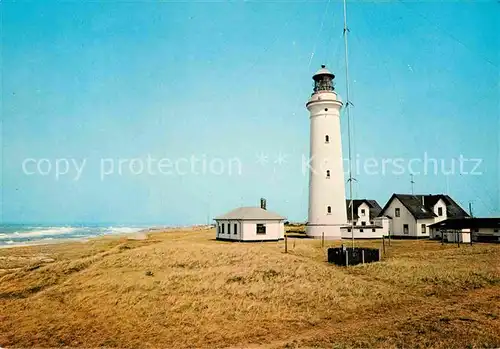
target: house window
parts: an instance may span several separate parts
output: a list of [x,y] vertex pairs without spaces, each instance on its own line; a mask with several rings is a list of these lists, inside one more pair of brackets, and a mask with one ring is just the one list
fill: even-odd
[[425,224],[421,224],[421,230],[422,234],[425,234],[426,232],[426,225]]
[[350,232],[351,232],[351,228],[348,228],[347,231]]
[[231,224],[230,223],[226,224],[228,225],[227,229],[228,227],[228,232],[226,233],[231,234]]
[[372,228],[372,232],[376,232],[376,229],[374,228]]
[[221,225],[222,224],[218,223],[218,234],[221,234]]
[[357,223],[358,222],[353,222],[354,227]]
[[438,207],[438,215],[441,216],[443,215],[443,208],[442,207]]
[[495,234],[496,233],[499,232],[499,229],[494,229]]
[[327,214],[331,214],[331,206],[328,206],[327,209]]
[[224,234],[224,223],[221,223],[221,230],[222,228],[221,233],[222,234]]
[[404,224],[403,227],[403,233],[405,234],[409,234],[409,228],[408,224]]
[[236,236],[237,232],[237,225],[235,222],[234,227],[234,233]]
[[257,224],[256,227],[256,234],[263,235],[267,234],[266,233],[266,228],[265,224]]
[[362,229],[358,230],[362,233],[365,231]]
[[365,209],[361,209],[361,216],[365,216]]
[[395,217],[400,217],[400,208],[395,208]]
[[326,178],[329,179],[330,177],[330,170],[327,170],[326,173]]
[[362,226],[366,226],[366,222],[364,221],[361,222]]
[[325,135],[325,143],[329,143],[329,135]]

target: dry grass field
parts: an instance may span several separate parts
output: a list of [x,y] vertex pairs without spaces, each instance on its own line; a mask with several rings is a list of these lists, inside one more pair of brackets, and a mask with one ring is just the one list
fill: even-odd
[[[150,234],[148,240],[128,240],[124,238],[103,238],[90,241],[6,249],[0,249],[0,347],[54,347],[185,348],[189,347],[280,348],[469,348],[500,347],[500,245],[479,244],[472,246],[443,245],[432,241],[393,241],[381,263],[344,268],[328,265],[320,241],[304,239],[289,239],[289,254],[284,254],[284,243],[234,243],[213,241],[214,230],[172,231]],[[358,245],[381,247],[381,241],[368,241]]]

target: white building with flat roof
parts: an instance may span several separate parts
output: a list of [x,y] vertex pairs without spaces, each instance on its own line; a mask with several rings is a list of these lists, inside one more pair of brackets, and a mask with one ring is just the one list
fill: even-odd
[[431,231],[431,238],[441,240],[445,242],[468,242],[472,241],[481,242],[500,242],[500,217],[494,218],[463,217],[461,218],[450,218],[440,221],[429,226]]

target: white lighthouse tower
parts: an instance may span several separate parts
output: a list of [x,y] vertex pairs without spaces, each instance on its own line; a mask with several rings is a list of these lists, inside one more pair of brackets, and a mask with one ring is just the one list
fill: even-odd
[[340,110],[343,104],[334,90],[333,80],[335,77],[323,64],[321,68],[313,77],[314,83],[314,91],[306,106],[310,113],[310,136],[309,203],[308,219],[306,233],[309,237],[320,238],[324,235],[325,239],[341,239],[341,232],[340,227],[347,225],[344,175],[343,168],[340,121]]

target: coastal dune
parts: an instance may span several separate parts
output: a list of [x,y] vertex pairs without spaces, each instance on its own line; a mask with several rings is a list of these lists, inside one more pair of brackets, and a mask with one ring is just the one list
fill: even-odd
[[[246,244],[214,241],[214,230],[200,227],[195,229],[148,232],[145,239],[132,239],[128,237],[105,237],[88,241],[4,249],[0,250],[0,347],[113,347],[128,348],[151,347],[174,348],[201,347],[373,347],[384,348],[407,347],[500,347],[500,245],[479,244],[472,246],[442,245],[432,241],[393,241],[381,263],[345,268],[328,265],[320,241],[304,239],[288,239],[289,253],[284,254],[284,242]],[[359,243],[367,247],[380,247],[380,240]]]

